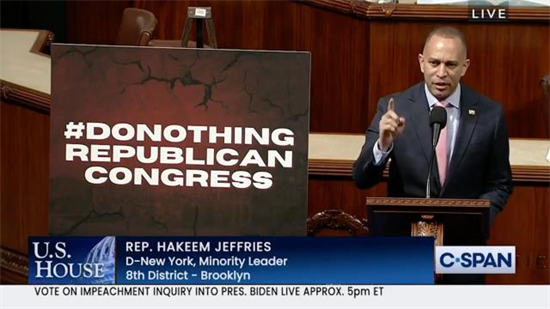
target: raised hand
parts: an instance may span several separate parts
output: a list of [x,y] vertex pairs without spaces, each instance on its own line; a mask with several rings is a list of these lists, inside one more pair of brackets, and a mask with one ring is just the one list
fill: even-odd
[[379,125],[379,138],[378,142],[379,146],[382,151],[387,151],[393,143],[396,138],[398,138],[403,131],[405,123],[405,117],[399,117],[395,112],[395,102],[392,97],[388,102],[388,106],[387,111],[381,118]]

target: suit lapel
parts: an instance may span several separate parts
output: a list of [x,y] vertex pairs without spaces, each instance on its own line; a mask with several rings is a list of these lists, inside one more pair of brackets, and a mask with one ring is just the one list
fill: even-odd
[[422,149],[427,163],[428,163],[431,156],[431,133],[429,125],[429,111],[428,104],[424,90],[424,83],[421,83],[411,94],[409,98],[410,114],[410,120],[415,131],[418,142]]
[[453,176],[460,167],[461,162],[468,148],[475,128],[477,124],[477,120],[479,117],[479,112],[477,109],[478,98],[474,96],[472,91],[463,86],[462,87],[462,92],[460,104],[460,120],[455,144],[447,178],[448,179],[447,184],[452,180]]

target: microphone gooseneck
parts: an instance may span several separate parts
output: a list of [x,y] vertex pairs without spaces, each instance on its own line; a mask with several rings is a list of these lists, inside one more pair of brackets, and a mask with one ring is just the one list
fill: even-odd
[[431,179],[433,166],[436,155],[436,148],[439,138],[441,130],[446,127],[447,119],[447,113],[445,108],[437,106],[431,110],[429,118],[429,123],[432,128],[432,153],[429,164],[426,185],[426,198],[431,198]]

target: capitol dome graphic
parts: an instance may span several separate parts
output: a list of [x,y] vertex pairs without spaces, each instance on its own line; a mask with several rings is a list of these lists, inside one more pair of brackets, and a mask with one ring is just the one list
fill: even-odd
[[104,267],[104,277],[102,278],[91,281],[91,283],[89,279],[84,279],[87,283],[98,284],[114,284],[115,266],[115,236],[109,236],[102,239],[98,244],[94,246],[86,256],[85,263],[102,263]]

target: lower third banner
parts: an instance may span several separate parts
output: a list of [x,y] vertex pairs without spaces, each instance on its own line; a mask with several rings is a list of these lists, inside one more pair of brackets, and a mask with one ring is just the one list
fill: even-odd
[[[117,284],[433,284],[434,272],[434,242],[432,238],[414,237],[377,238],[373,237],[320,238],[302,237],[117,237],[115,242],[111,236],[104,239],[85,237],[32,237],[29,242],[29,283],[76,284],[112,283],[112,254],[116,244],[116,251],[114,279]],[[91,278],[74,278],[69,271],[54,271],[66,269],[95,269],[98,276]],[[69,258],[79,251],[80,261]],[[87,244],[87,249],[78,248],[78,244]],[[74,274],[88,274],[84,271],[73,271]],[[49,255],[43,252],[48,247],[50,251]],[[99,244],[91,246],[94,241]]]

